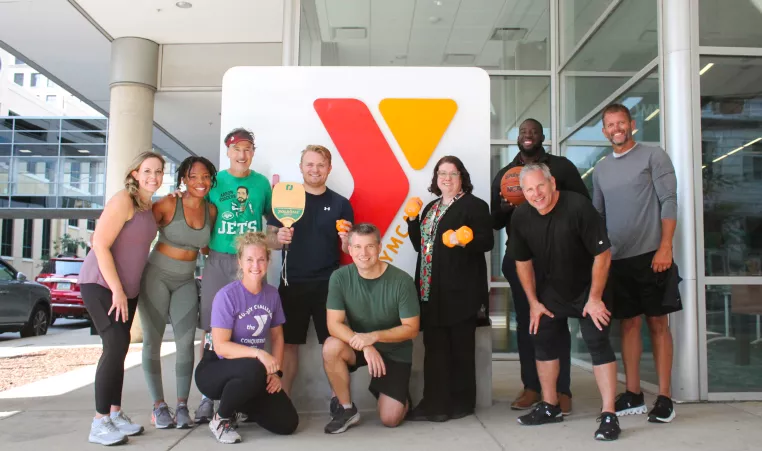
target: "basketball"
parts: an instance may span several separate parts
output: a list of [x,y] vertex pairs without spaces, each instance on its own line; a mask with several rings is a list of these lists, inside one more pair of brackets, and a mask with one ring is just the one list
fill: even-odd
[[525,201],[524,195],[520,186],[520,180],[519,175],[522,168],[521,166],[516,166],[507,171],[502,178],[500,186],[501,190],[501,194],[505,200],[514,205],[519,205]]

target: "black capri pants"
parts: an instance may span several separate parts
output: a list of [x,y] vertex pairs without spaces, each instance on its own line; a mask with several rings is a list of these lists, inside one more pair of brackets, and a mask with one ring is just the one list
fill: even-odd
[[290,399],[283,390],[272,394],[266,391],[267,372],[263,364],[256,358],[220,359],[213,350],[204,350],[204,356],[195,371],[195,378],[198,389],[208,398],[220,401],[218,413],[221,418],[231,418],[237,411],[248,416],[248,421],[255,422],[268,431],[281,435],[289,435],[295,431],[299,422],[298,414]]
[[[560,348],[558,343],[565,343],[562,339],[564,334],[568,334],[567,318],[578,318],[583,339],[591,355],[593,366],[602,365],[614,362],[616,358],[609,339],[609,325],[603,327],[603,330],[599,330],[589,315],[583,318],[582,313],[588,298],[589,290],[585,290],[581,296],[571,303],[563,300],[551,287],[545,289],[539,299],[547,309],[553,313],[554,318],[545,315],[541,317],[537,332],[533,337],[536,360],[541,361],[548,361],[557,360],[563,353],[569,351]],[[607,309],[612,310],[608,304]]]

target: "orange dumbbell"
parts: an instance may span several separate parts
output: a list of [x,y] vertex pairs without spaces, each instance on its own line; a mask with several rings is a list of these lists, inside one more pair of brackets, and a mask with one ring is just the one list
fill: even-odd
[[339,232],[347,232],[349,231],[351,227],[351,223],[349,221],[342,219],[340,219],[336,221],[336,230]]
[[417,217],[423,204],[421,199],[418,197],[413,197],[408,200],[405,206],[404,211],[409,218],[413,218]]
[[[442,236],[443,242],[446,246],[451,248],[455,246],[455,245],[464,246],[471,242],[473,239],[473,233],[471,228],[467,226],[462,226],[456,231],[451,230],[447,230]],[[453,234],[457,242],[453,244]]]
[[442,236],[443,242],[447,247],[451,248],[455,246],[455,245],[452,241],[452,237],[456,232],[451,229],[445,231]]

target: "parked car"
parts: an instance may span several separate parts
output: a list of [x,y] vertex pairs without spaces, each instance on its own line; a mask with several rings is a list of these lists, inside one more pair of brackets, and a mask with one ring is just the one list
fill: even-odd
[[5,261],[0,260],[0,332],[20,332],[22,337],[45,335],[51,323],[52,315],[51,294],[48,288],[36,282],[28,280],[25,274],[18,271]]
[[78,278],[84,259],[77,257],[62,257],[52,258],[44,264],[41,273],[37,276],[36,281],[49,288],[51,293],[53,318],[51,324],[58,318],[90,319],[82,299]]

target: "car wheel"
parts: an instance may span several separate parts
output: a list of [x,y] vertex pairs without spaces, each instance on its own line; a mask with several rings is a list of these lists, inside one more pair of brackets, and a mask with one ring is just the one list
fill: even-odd
[[32,312],[29,322],[24,326],[20,332],[22,338],[45,335],[51,322],[49,313],[43,305],[37,305]]

